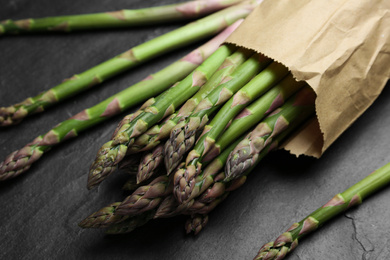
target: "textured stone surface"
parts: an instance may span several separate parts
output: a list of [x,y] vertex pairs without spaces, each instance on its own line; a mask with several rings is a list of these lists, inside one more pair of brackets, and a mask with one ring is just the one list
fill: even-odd
[[[389,148],[390,140],[390,89],[386,88],[371,108],[349,128],[321,159],[296,158],[283,151],[278,151],[269,156],[257,167],[244,186],[230,195],[227,200],[212,212],[207,226],[197,237],[187,236],[184,229],[185,217],[154,221],[128,235],[122,236],[106,236],[98,230],[81,230],[76,224],[86,216],[111,202],[122,200],[126,197],[119,189],[126,180],[126,176],[118,176],[107,181],[98,190],[88,191],[86,185],[88,168],[100,146],[108,140],[122,116],[118,116],[94,129],[83,133],[79,137],[53,149],[31,168],[29,172],[15,179],[0,184],[0,259],[222,259],[253,259],[261,245],[274,239],[296,222],[343,190],[390,160]],[[0,37],[0,107],[20,101],[116,55],[138,44],[177,27],[177,23],[163,26],[69,34],[37,35]],[[329,259],[390,259],[390,223],[387,219],[390,214],[390,188],[387,188],[331,222],[303,240],[294,252],[288,259],[322,260]],[[184,55],[191,47],[148,63],[47,111],[31,117],[18,126],[0,130],[0,158],[21,147],[63,120],[113,94]],[[176,0],[57,1],[47,0],[3,0],[0,19],[35,17],[105,11],[151,6],[172,3]]]

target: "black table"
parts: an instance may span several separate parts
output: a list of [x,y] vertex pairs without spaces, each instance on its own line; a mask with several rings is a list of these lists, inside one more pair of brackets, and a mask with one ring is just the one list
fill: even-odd
[[[196,237],[185,235],[183,226],[186,218],[182,217],[153,221],[129,234],[120,236],[107,236],[99,230],[82,230],[76,224],[86,216],[111,202],[123,200],[125,194],[120,190],[124,177],[111,178],[97,190],[87,191],[86,186],[88,168],[101,144],[107,141],[123,114],[108,121],[53,149],[22,176],[0,184],[0,259],[253,259],[261,245],[274,239],[291,225],[327,201],[377,168],[390,161],[389,147],[390,141],[390,89],[387,88],[368,111],[361,116],[328,150],[321,159],[302,157],[297,158],[284,151],[278,151],[271,154],[253,171],[244,187],[236,191],[210,214],[209,225]],[[178,27],[174,24],[108,31],[81,32],[72,34],[34,35],[0,38],[0,106],[6,106],[23,100],[55,85],[74,74],[79,73],[136,45]],[[388,219],[390,212],[390,189],[388,188],[366,200],[361,206],[350,210],[302,241],[288,259],[390,259],[390,223]],[[157,59],[109,81],[96,88],[68,100],[44,113],[30,117],[18,126],[0,130],[0,158],[21,147],[56,124],[83,109],[89,107],[176,60],[195,47],[191,46]],[[0,20],[95,12],[152,6],[178,2],[174,0],[90,1],[15,0],[2,2],[0,10]]]

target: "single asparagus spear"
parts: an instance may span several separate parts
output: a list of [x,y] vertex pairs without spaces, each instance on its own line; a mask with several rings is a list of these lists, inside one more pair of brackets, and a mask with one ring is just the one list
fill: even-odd
[[178,48],[211,36],[242,18],[246,17],[258,3],[255,0],[230,7],[158,37],[137,46],[82,73],[74,76],[68,80],[34,97],[29,98],[22,102],[12,106],[0,108],[0,126],[8,126],[19,122],[25,117],[33,113],[40,112],[50,106],[93,86],[106,80],[141,63]]
[[343,192],[336,195],[327,203],[313,212],[308,216],[299,222],[294,224],[284,233],[273,242],[265,244],[260,250],[254,260],[267,259],[282,259],[298,245],[299,239],[312,232],[329,220],[353,206],[360,204],[367,197],[390,183],[390,162],[375,171],[359,182],[349,188]]
[[154,7],[131,10],[127,9],[111,12],[88,14],[48,17],[35,19],[7,20],[0,22],[0,35],[5,34],[13,34],[29,32],[48,32],[57,31],[69,32],[77,30],[83,30],[122,27],[137,26],[172,21],[197,18],[225,8],[238,3],[243,0],[215,0],[213,1],[204,0]]
[[148,179],[152,176],[159,170],[160,166],[163,166],[163,144],[161,144],[153,149],[151,152],[146,152],[142,158],[141,163],[139,164],[137,176],[137,184],[138,184]]
[[159,176],[150,183],[150,184],[142,186],[135,190],[132,195],[128,196],[119,206],[118,204],[115,214],[128,216],[127,215],[133,216],[138,215],[146,211],[152,210],[158,206],[164,198],[172,192],[172,183],[168,176]]
[[176,125],[171,131],[169,140],[165,143],[165,152],[164,161],[168,173],[172,172],[180,162],[185,153],[192,147],[195,141],[195,135],[204,125],[208,121],[208,117],[219,107],[223,105],[232,95],[240,89],[272,61],[260,54],[254,54],[253,56],[231,73],[230,80],[220,85],[215,89],[204,99],[199,103],[190,117]]
[[129,196],[122,202],[116,202],[109,205],[92,214],[82,221],[79,226],[83,228],[105,228],[113,224],[121,222],[126,219],[138,215],[142,215],[142,213],[151,211],[158,206],[164,197],[171,193],[172,189],[171,182],[167,176],[159,176],[150,183],[150,184],[139,187]]
[[107,206],[92,214],[79,223],[80,228],[105,228],[115,223],[117,223],[121,222],[126,219],[127,219],[127,216],[123,216],[115,214],[117,207],[122,202],[116,202]]
[[[267,90],[276,82],[287,73],[287,69],[280,64],[274,63],[262,72],[243,88],[232,98],[223,107],[214,118],[208,128],[205,127],[204,134],[199,138],[195,147],[187,156],[186,167],[178,169],[175,173],[174,182],[174,193],[179,202],[187,200],[193,188],[195,178],[200,174],[205,154],[211,147],[216,147],[220,148],[221,144],[225,147],[235,140],[256,124],[266,115],[270,113],[286,99],[303,86],[303,83],[296,82],[291,75],[290,75],[245,109],[242,113],[247,116],[252,115],[252,120],[245,120],[245,123],[240,122],[238,126],[232,123],[227,129],[221,137],[222,141],[218,141],[216,146],[215,141],[219,135],[223,132],[228,124],[238,112],[245,108],[245,101],[241,101],[246,94],[251,94],[261,90],[265,85]],[[210,156],[208,153],[205,158],[210,161]],[[215,156],[218,154],[214,151],[212,155]],[[230,138],[224,138],[227,134]],[[247,100],[251,100],[248,95]],[[235,130],[233,135],[230,134]],[[216,131],[213,130],[215,126]]]
[[213,90],[220,85],[230,80],[230,74],[239,66],[248,59],[252,52],[244,49],[239,49],[234,53],[228,57],[220,67],[197,93],[182,106],[178,112],[163,122],[162,124],[154,126],[134,141],[134,144],[129,147],[128,153],[136,153],[140,151],[144,151],[149,150],[160,144],[161,141],[169,137],[169,135],[173,127],[177,125],[177,123],[183,120],[189,116],[200,102],[202,100]]
[[150,101],[150,105],[145,108],[128,124],[124,124],[113,138],[102,146],[98,152],[95,160],[90,169],[87,187],[90,189],[98,185],[115,170],[117,164],[122,160],[126,153],[129,146],[134,142],[135,138],[147,131],[151,127],[165,117],[171,114],[182,104],[199,90],[200,88],[217,69],[228,56],[233,52],[233,48],[224,44],[216,51],[188,76],[174,87],[171,88]]
[[187,220],[185,225],[186,233],[188,234],[192,232],[194,232],[194,235],[196,235],[207,225],[208,221],[208,215],[194,214],[195,215],[191,215],[189,219]]
[[181,209],[179,210],[178,211],[179,204],[172,193],[166,197],[164,199],[159,206],[156,211],[154,218],[167,218],[175,216],[181,213]]
[[277,109],[270,115],[266,118],[251,132],[237,146],[229,156],[226,164],[225,171],[228,179],[234,179],[239,177],[257,161],[259,153],[270,143],[272,143],[272,140],[286,129],[292,121],[302,121],[308,118],[314,111],[315,94],[309,86],[305,87],[292,97],[281,107]]
[[119,223],[111,225],[107,230],[105,233],[108,234],[124,234],[132,232],[135,229],[145,224],[150,220],[154,218],[152,217],[156,214],[154,210],[150,210],[139,215],[134,216],[127,219]]
[[28,170],[33,163],[52,147],[70,138],[76,137],[79,133],[94,126],[119,113],[161,92],[169,87],[174,83],[184,78],[196,68],[200,63],[211,55],[234,29],[234,24],[212,40],[182,58],[156,73],[149,76],[142,81],[114,95],[94,106],[84,110],[69,119],[62,122],[45,134],[38,137],[32,142],[21,149],[10,154],[0,165],[0,181],[15,177]]

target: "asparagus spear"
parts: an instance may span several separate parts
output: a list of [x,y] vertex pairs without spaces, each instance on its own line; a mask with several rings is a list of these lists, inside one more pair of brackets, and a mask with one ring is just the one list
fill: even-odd
[[168,115],[172,114],[177,108],[200,89],[200,88],[222,63],[226,57],[230,55],[233,51],[232,47],[224,45],[216,51],[193,72],[178,84],[161,94],[157,97],[152,99],[148,106],[138,113],[134,120],[128,124],[124,124],[114,137],[108,142],[103,145],[98,152],[95,160],[90,169],[87,187],[90,189],[98,185],[115,170],[117,164],[122,160],[126,153],[129,146],[133,143],[135,138],[148,130],[152,126]]
[[178,48],[211,36],[242,18],[246,17],[258,3],[255,1],[250,1],[235,5],[189,24],[139,45],[82,73],[74,76],[68,80],[34,97],[29,98],[22,102],[8,107],[0,108],[0,126],[7,126],[18,123],[25,117],[33,113],[40,112],[52,105],[91,87],[154,57],[158,56]]
[[49,17],[33,19],[24,19],[15,21],[10,19],[0,22],[0,35],[5,34],[13,34],[29,32],[48,32],[57,31],[69,32],[77,30],[97,29],[108,28],[133,26],[137,26],[172,21],[196,18],[225,8],[238,3],[243,0],[216,0],[212,1],[204,0],[183,3],[132,10],[126,9],[118,11],[89,14],[61,16]]
[[226,59],[220,67],[197,93],[182,106],[178,112],[163,122],[162,124],[154,126],[145,133],[136,139],[131,147],[129,147],[128,153],[136,153],[140,151],[144,151],[149,150],[160,144],[160,142],[168,137],[173,127],[177,125],[177,123],[183,120],[189,116],[200,102],[202,100],[213,90],[230,79],[229,77],[232,72],[247,59],[252,52],[241,48]]
[[225,171],[228,179],[234,179],[239,177],[256,162],[259,154],[273,139],[288,127],[291,121],[302,121],[309,117],[314,111],[314,105],[315,95],[311,88],[307,86],[301,90],[287,101],[283,106],[276,110],[259,124],[254,130],[247,135],[233,151],[229,156],[226,164]]
[[186,233],[188,234],[192,232],[194,232],[194,235],[197,235],[205,226],[208,222],[208,215],[194,214],[187,220],[185,225]]
[[139,187],[129,196],[123,202],[116,202],[109,205],[92,214],[80,222],[79,226],[83,228],[104,228],[116,223],[118,223],[128,218],[132,218],[145,212],[148,212],[156,208],[167,195],[171,193],[172,188],[170,185],[171,182],[167,176],[159,176],[150,183],[150,184]]
[[123,216],[115,214],[117,208],[120,204],[122,202],[116,202],[107,206],[92,214],[79,223],[80,228],[105,228],[115,223],[118,223],[128,218],[126,217],[128,216]]
[[178,210],[179,204],[172,193],[166,197],[164,199],[159,206],[156,211],[154,218],[166,218],[175,216],[181,213],[181,210]]
[[137,176],[137,184],[142,182],[148,179],[155,174],[162,165],[163,161],[163,145],[161,144],[155,148],[150,152],[146,152],[144,156],[143,156],[140,164],[139,165]]
[[127,219],[122,222],[115,224],[112,225],[107,229],[106,234],[124,234],[129,233],[135,229],[136,228],[141,226],[145,224],[150,220],[154,218],[152,217],[156,214],[154,210],[150,210],[139,215],[134,216]]
[[148,185],[141,186],[136,190],[129,196],[119,205],[117,207],[115,214],[122,215],[128,215],[133,216],[155,208],[160,204],[163,199],[172,192],[172,188],[171,181],[168,176],[160,176],[155,179]]
[[271,62],[271,60],[259,54],[254,54],[253,56],[231,73],[230,80],[222,84],[215,89],[204,99],[199,103],[190,117],[176,125],[171,131],[169,140],[165,143],[165,153],[164,160],[167,171],[169,174],[180,163],[183,156],[193,145],[195,141],[195,133],[201,129],[208,120],[208,116],[219,107],[225,103],[230,97],[248,82],[265,67]]
[[362,203],[362,200],[390,183],[390,163],[388,163],[371,174],[359,182],[349,188],[343,192],[336,195],[327,203],[313,212],[298,223],[294,223],[286,232],[281,235],[273,242],[265,244],[259,251],[254,260],[266,259],[282,259],[297,246],[300,239],[306,235],[314,231],[321,226],[327,221],[348,209],[351,207]]
[[0,165],[0,181],[15,177],[28,170],[33,163],[52,147],[70,138],[76,137],[79,133],[98,124],[115,115],[157,94],[188,75],[192,71],[204,60],[211,55],[234,29],[237,24],[230,27],[209,42],[198,48],[184,57],[156,73],[149,76],[142,81],[114,95],[94,106],[84,110],[69,119],[62,122],[45,134],[38,137],[32,142],[21,149],[10,154]]
[[[217,114],[211,123],[209,128],[205,127],[204,134],[199,138],[195,147],[187,156],[186,167],[178,169],[175,173],[174,181],[175,185],[174,189],[174,193],[179,202],[187,200],[194,187],[194,180],[200,173],[202,168],[203,160],[210,161],[210,157],[214,157],[220,152],[215,149],[223,149],[256,124],[267,114],[271,112],[287,98],[303,86],[303,83],[296,82],[291,75],[287,77],[248,107],[243,112],[241,118],[247,117],[246,120],[233,122],[226,130],[216,145],[215,141],[217,136],[224,130],[226,126],[237,113],[244,108],[246,102],[240,102],[245,93],[254,93],[262,89],[261,86],[266,86],[267,90],[273,84],[278,81],[278,77],[283,77],[284,73],[287,73],[287,69],[278,64],[274,63],[262,72],[242,89],[232,98],[224,106]],[[205,153],[213,146],[215,150],[211,150],[209,154]],[[252,87],[257,90],[251,91]],[[222,127],[218,126],[221,121]],[[238,104],[233,106],[234,102]],[[213,130],[215,125],[216,131]],[[261,83],[267,83],[262,85]]]

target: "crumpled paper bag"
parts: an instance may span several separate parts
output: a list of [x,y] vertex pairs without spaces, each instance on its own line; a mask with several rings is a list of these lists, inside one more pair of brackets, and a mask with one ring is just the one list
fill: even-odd
[[390,0],[383,0],[264,0],[251,14],[237,30],[228,38],[227,42],[252,49],[286,65],[297,80],[304,80],[313,88],[317,95],[316,106],[317,120],[313,120],[301,131],[287,142],[284,148],[297,155],[304,154],[316,157],[320,157],[331,144],[372,104],[381,92],[390,76]]

